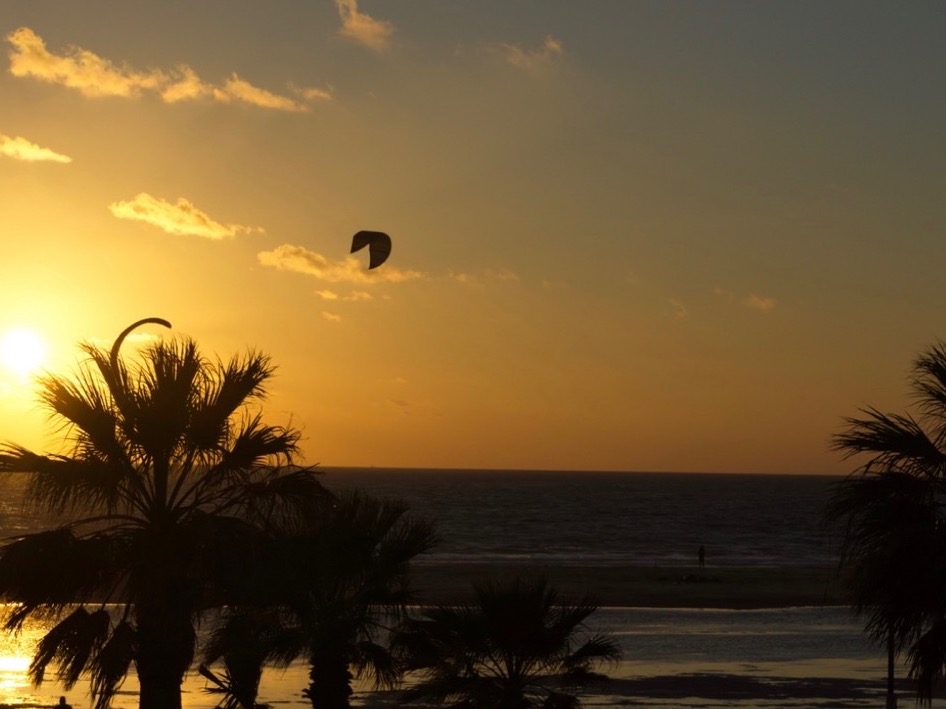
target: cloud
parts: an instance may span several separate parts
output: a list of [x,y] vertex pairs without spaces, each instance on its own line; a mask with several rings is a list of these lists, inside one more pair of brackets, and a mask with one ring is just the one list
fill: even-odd
[[254,86],[234,73],[220,86],[204,82],[191,67],[181,64],[167,71],[159,70],[139,71],[125,64],[120,65],[79,47],[69,47],[61,56],[50,52],[42,38],[29,28],[23,26],[7,35],[6,40],[12,47],[10,54],[10,72],[17,77],[30,77],[75,89],[89,97],[112,97],[135,98],[152,91],[167,103],[198,100],[211,100],[224,103],[238,102],[269,109],[288,111],[309,111],[309,103],[331,99],[331,92],[313,88],[291,88],[301,101]]
[[456,272],[452,271],[448,273],[448,279],[466,285],[481,285],[487,282],[517,282],[520,280],[519,275],[509,269],[504,268],[500,269],[486,269],[483,273],[479,275],[467,272]]
[[348,296],[342,296],[334,291],[325,289],[317,291],[316,294],[324,300],[354,302],[370,300],[374,299],[373,295],[365,291],[352,291]]
[[212,219],[184,198],[180,198],[173,204],[145,193],[140,193],[131,200],[118,202],[109,205],[110,212],[118,218],[145,222],[173,234],[197,236],[217,240],[235,237],[238,233],[263,232],[261,228],[229,224],[225,225]]
[[0,134],[0,154],[14,159],[31,162],[46,161],[50,162],[67,163],[73,162],[71,158],[47,148],[42,147],[19,136],[12,137]]
[[761,296],[751,293],[744,297],[740,297],[722,288],[714,288],[714,293],[728,303],[737,303],[743,307],[763,312],[768,312],[774,310],[777,306],[777,301],[773,297]]
[[305,111],[307,107],[290,98],[278,95],[263,89],[254,86],[234,73],[225,83],[222,87],[213,89],[214,98],[218,101],[226,103],[233,101],[238,101],[265,108],[288,111]]
[[339,33],[343,36],[378,51],[386,49],[395,30],[394,26],[389,22],[375,19],[359,11],[356,0],[335,0],[335,4],[342,23]]
[[755,295],[756,294],[750,294],[742,300],[743,305],[748,308],[765,312],[773,310],[776,306],[777,302],[774,298]]
[[326,321],[333,322],[341,322],[342,318],[340,315],[326,311],[322,311],[321,315]]
[[672,316],[674,320],[683,320],[687,318],[689,314],[688,310],[685,305],[685,304],[678,300],[674,299],[670,299],[669,302],[673,312]]
[[191,67],[184,65],[176,67],[171,78],[158,89],[160,97],[167,103],[176,103],[182,101],[215,98],[214,93],[215,89],[213,85],[203,82]]
[[17,77],[30,76],[53,83],[61,84],[78,90],[88,96],[119,96],[128,97],[138,95],[142,89],[156,89],[165,79],[160,72],[137,72],[126,66],[119,66],[88,51],[77,47],[70,48],[68,56],[58,56],[48,51],[43,40],[29,28],[22,27],[9,34],[6,39],[13,47],[10,56],[10,72]]
[[548,35],[538,49],[526,49],[514,44],[499,44],[498,49],[499,54],[510,64],[518,68],[526,70],[534,70],[549,65],[558,60],[564,55],[564,44],[552,35]]
[[298,96],[311,103],[322,101],[329,101],[333,99],[333,94],[331,89],[323,89],[312,87],[299,87],[291,83],[289,85],[290,90]]
[[259,252],[258,257],[260,264],[282,270],[305,274],[330,283],[359,283],[400,282],[425,278],[423,273],[411,270],[404,270],[388,265],[373,271],[368,271],[362,261],[351,256],[339,261],[331,261],[321,254],[302,247],[289,244],[283,244],[270,251]]

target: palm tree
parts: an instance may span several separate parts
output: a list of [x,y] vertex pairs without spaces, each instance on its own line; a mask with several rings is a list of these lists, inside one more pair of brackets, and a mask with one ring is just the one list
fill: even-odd
[[563,709],[581,706],[571,689],[607,679],[591,670],[597,663],[615,663],[623,653],[614,638],[601,634],[583,634],[586,619],[598,608],[592,600],[564,601],[543,579],[524,581],[517,578],[501,582],[490,581],[474,584],[475,601],[457,606],[440,606],[425,610],[420,617],[408,620],[395,645],[407,658],[407,667],[419,677],[419,682],[405,693],[405,701],[429,700],[467,709],[528,709],[532,707]]
[[[270,551],[266,585],[260,588],[255,605],[236,608],[214,634],[205,661],[223,660],[231,687],[258,685],[260,663],[269,662],[283,666],[302,657],[308,664],[310,684],[303,692],[315,709],[341,709],[349,707],[353,674],[371,677],[378,687],[394,687],[402,672],[385,645],[388,623],[399,617],[412,596],[408,583],[410,560],[432,548],[438,539],[430,522],[409,516],[405,503],[353,491],[340,495],[332,511],[310,519],[304,527],[286,530],[274,539]],[[255,693],[247,693],[239,705],[248,709],[255,703]],[[249,653],[254,654],[254,662],[237,663]]]
[[196,651],[195,624],[203,610],[229,600],[263,551],[262,528],[280,516],[321,505],[327,495],[312,470],[290,466],[297,448],[298,432],[264,424],[257,405],[274,370],[267,356],[252,352],[224,363],[205,360],[191,339],[160,341],[147,347],[131,369],[119,357],[119,347],[128,333],[143,323],[167,321],[149,317],[122,331],[109,353],[88,343],[81,347],[88,357],[75,378],[47,375],[41,382],[41,400],[66,433],[65,453],[38,454],[12,443],[0,447],[0,473],[29,472],[29,499],[66,519],[58,528],[21,537],[0,549],[0,598],[16,603],[6,620],[6,628],[16,630],[30,617],[56,623],[40,642],[29,672],[40,683],[50,662],[58,665],[60,678],[69,688],[88,670],[97,709],[104,709],[134,662],[140,684],[141,709],[180,709],[180,685]]
[[917,681],[918,698],[929,704],[935,684],[943,677],[946,658],[946,519],[943,514],[946,488],[946,348],[940,343],[915,360],[912,386],[917,414],[886,414],[869,407],[861,418],[846,418],[846,429],[834,437],[833,446],[848,456],[861,456],[864,462],[836,487],[827,509],[827,518],[844,523],[840,565],[853,608],[866,617],[866,629],[872,638],[888,649],[888,706],[894,706],[893,675],[895,655],[906,649],[911,662],[911,674]]
[[[217,627],[203,653],[206,661],[200,664],[199,672],[212,683],[208,691],[222,696],[219,708],[224,709],[267,709],[268,705],[256,702],[264,665],[270,656],[279,657],[278,639],[282,626],[282,619],[278,609],[273,607],[254,608],[244,605],[237,610],[231,609],[224,615],[225,620]],[[207,665],[220,660],[223,665],[222,671],[215,672]]]

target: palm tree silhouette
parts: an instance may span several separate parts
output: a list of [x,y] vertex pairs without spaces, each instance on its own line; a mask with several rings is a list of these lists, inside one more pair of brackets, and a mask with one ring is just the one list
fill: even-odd
[[866,617],[866,630],[874,640],[888,648],[888,707],[895,706],[893,675],[896,654],[906,649],[911,662],[911,674],[917,681],[918,699],[929,704],[936,683],[942,679],[946,658],[946,524],[943,516],[946,486],[946,349],[939,343],[914,361],[912,383],[917,415],[884,413],[869,407],[862,418],[846,418],[846,429],[834,437],[833,446],[848,456],[866,456],[865,462],[836,486],[826,510],[828,519],[844,522],[841,552],[841,569],[852,607]]
[[[377,687],[394,687],[402,670],[386,647],[389,623],[399,618],[413,597],[409,584],[409,561],[433,548],[438,538],[430,521],[408,516],[408,506],[397,499],[376,498],[356,490],[340,494],[333,508],[310,518],[304,526],[284,530],[274,538],[267,559],[266,583],[258,589],[254,604],[235,608],[212,636],[205,659],[208,664],[222,658],[228,679],[220,684],[238,689],[259,684],[259,666],[266,661],[283,667],[302,657],[309,665],[309,685],[303,692],[315,709],[341,709],[350,706],[352,674],[371,677]],[[254,705],[255,693],[246,692],[238,705],[248,709]]]
[[140,324],[165,321],[151,317],[126,328],[109,353],[89,343],[81,346],[87,357],[74,379],[48,374],[41,382],[41,399],[66,434],[66,453],[39,454],[12,443],[0,447],[0,473],[29,472],[29,499],[66,519],[58,528],[21,537],[0,549],[0,598],[17,603],[8,614],[5,627],[16,630],[31,616],[56,623],[40,642],[30,668],[31,678],[40,683],[49,664],[56,663],[60,678],[69,688],[88,670],[96,708],[104,709],[134,662],[140,684],[141,709],[180,709],[181,683],[196,651],[195,622],[205,609],[225,603],[245,581],[264,547],[262,529],[275,519],[300,513],[327,495],[311,469],[292,466],[299,433],[287,428],[264,424],[257,406],[274,371],[268,357],[253,351],[225,362],[204,359],[192,339],[161,340],[147,347],[130,370],[117,354],[124,337]]
[[598,608],[592,600],[565,601],[542,579],[524,581],[517,578],[500,582],[488,581],[474,584],[475,601],[457,606],[441,606],[423,611],[421,617],[407,620],[394,645],[406,656],[407,668],[419,677],[418,683],[404,693],[405,701],[427,700],[470,709],[527,709],[531,707],[568,708],[580,706],[580,701],[571,690],[607,678],[592,671],[595,664],[616,662],[623,654],[614,638],[601,634],[583,635],[586,620]]

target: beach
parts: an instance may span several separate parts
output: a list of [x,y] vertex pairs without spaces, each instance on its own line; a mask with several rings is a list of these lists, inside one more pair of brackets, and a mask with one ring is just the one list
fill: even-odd
[[[543,576],[567,599],[590,593],[601,606],[589,621],[590,630],[614,634],[624,650],[624,660],[604,670],[611,680],[580,692],[583,705],[590,708],[624,707],[768,709],[781,706],[796,709],[831,709],[884,706],[885,662],[882,649],[871,646],[863,635],[859,621],[841,603],[831,567],[762,567],[592,566],[491,563],[414,564],[412,580],[424,603],[451,603],[469,599],[473,579]],[[310,705],[300,694],[308,679],[304,663],[295,663],[285,670],[267,669],[260,688],[260,700],[283,709],[302,709]],[[62,690],[51,678],[38,691],[23,680],[23,665],[0,673],[0,709],[52,706]],[[213,709],[216,697],[206,692],[206,680],[192,672],[183,686],[183,704],[188,709]],[[391,692],[374,690],[368,681],[356,683],[355,707],[397,707],[397,695]],[[115,709],[134,709],[137,705],[137,683],[132,673],[113,705]],[[84,680],[66,694],[75,708],[90,706]],[[898,687],[901,704],[912,703],[912,692],[902,669]]]
[[449,604],[470,598],[472,580],[542,576],[563,595],[571,597],[590,596],[602,607],[715,608],[743,609],[833,605],[842,605],[841,591],[834,568],[822,566],[790,567],[708,567],[701,569],[695,566],[593,566],[589,565],[481,563],[431,564],[420,562],[412,566],[412,583],[422,603]]
[[[871,644],[863,634],[861,623],[843,604],[842,591],[834,568],[826,566],[773,567],[723,566],[591,566],[494,563],[460,564],[420,564],[412,567],[413,584],[423,602],[451,604],[471,598],[471,580],[542,576],[567,599],[590,595],[601,606],[590,626],[618,636],[626,655],[623,661],[608,671],[610,681],[581,694],[585,707],[660,707],[664,709],[686,709],[690,707],[760,709],[789,706],[795,709],[827,709],[884,706],[886,687],[884,650]],[[901,666],[896,685],[901,704],[913,703],[913,689]],[[365,706],[372,706],[381,697],[364,694]],[[932,706],[945,706],[939,699]]]
[[[449,604],[471,600],[474,580],[544,576],[565,601],[590,596],[600,608],[589,620],[589,630],[615,635],[625,656],[616,666],[601,668],[612,680],[581,692],[582,704],[590,709],[625,707],[733,709],[825,709],[884,706],[885,654],[864,636],[861,622],[844,606],[830,541],[819,527],[818,501],[824,496],[824,480],[796,477],[519,474],[347,471],[347,479],[375,493],[403,497],[420,515],[437,519],[444,543],[410,563],[416,604]],[[65,692],[51,673],[41,689],[31,688],[24,674],[42,626],[7,641],[0,655],[0,708],[52,707],[63,692],[75,708],[90,706],[87,680]],[[301,694],[308,681],[306,664],[298,662],[285,669],[267,668],[261,684],[259,700],[279,709],[304,709],[311,706]],[[217,697],[207,693],[206,679],[191,671],[182,687],[184,709],[214,709]],[[375,691],[368,680],[356,683],[355,707],[397,707],[396,693]],[[137,680],[133,671],[113,703],[113,709],[137,709]],[[914,702],[902,667],[898,687],[901,706]],[[697,551],[705,545],[707,564],[700,569]]]

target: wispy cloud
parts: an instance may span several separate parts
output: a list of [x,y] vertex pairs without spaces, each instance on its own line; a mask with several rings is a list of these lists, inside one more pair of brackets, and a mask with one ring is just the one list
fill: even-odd
[[503,268],[501,269],[488,269],[479,274],[452,271],[447,275],[448,279],[466,285],[482,285],[488,282],[518,282],[520,279],[518,274],[509,269]]
[[306,101],[312,103],[327,101],[331,101],[333,98],[332,88],[324,89],[313,87],[300,87],[290,83],[289,87],[292,92]]
[[288,111],[300,111],[308,108],[291,98],[276,94],[264,89],[254,86],[234,73],[221,87],[213,89],[214,98],[218,101],[226,103],[233,101],[246,103],[260,107]]
[[263,232],[263,228],[221,223],[208,216],[183,197],[173,204],[145,193],[140,193],[131,200],[116,202],[108,206],[111,213],[118,218],[141,221],[173,234],[196,236],[217,240],[231,238],[240,233]]
[[755,294],[750,294],[742,300],[743,305],[748,308],[765,312],[771,311],[777,306],[777,302],[774,298],[763,296],[759,296]]
[[73,162],[71,158],[47,148],[42,147],[20,136],[12,137],[0,134],[0,155],[23,161],[32,162],[45,161],[49,162],[68,163]]
[[670,299],[669,303],[672,313],[673,320],[683,320],[687,318],[689,314],[689,312],[684,303],[676,299]]
[[322,311],[321,315],[326,321],[333,322],[341,322],[342,318],[340,315],[326,311]]
[[564,46],[562,41],[549,34],[538,48],[527,48],[514,44],[499,44],[496,51],[510,64],[518,68],[526,70],[534,70],[551,64],[561,59],[564,54]]
[[325,289],[316,291],[316,294],[324,300],[335,301],[353,302],[373,300],[375,296],[365,291],[353,291],[349,294],[344,296],[334,291]]
[[386,49],[396,29],[390,22],[376,19],[359,11],[357,0],[335,0],[335,4],[341,20],[342,26],[339,32],[343,36],[378,51]]
[[308,275],[329,283],[359,283],[400,282],[425,278],[424,274],[417,271],[399,269],[390,265],[386,265],[376,270],[368,271],[364,263],[351,255],[339,261],[332,261],[321,254],[296,245],[284,244],[270,251],[264,251],[257,254],[261,264],[278,269]]
[[10,72],[17,77],[32,76],[49,82],[61,84],[76,89],[89,96],[120,96],[127,97],[137,95],[144,89],[157,89],[165,81],[165,77],[158,71],[138,72],[127,66],[119,66],[88,51],[77,47],[70,48],[67,55],[59,56],[48,51],[43,40],[31,29],[22,27],[7,35],[7,40],[13,48],[10,54]]
[[147,92],[155,93],[168,103],[203,99],[226,103],[239,102],[263,108],[287,111],[307,111],[310,103],[331,99],[330,92],[313,88],[289,87],[297,98],[282,95],[254,86],[234,73],[220,86],[203,81],[191,67],[182,64],[167,70],[154,69],[146,71],[137,70],[125,64],[118,64],[81,47],[69,47],[63,54],[56,54],[48,50],[43,39],[30,28],[22,27],[7,35],[6,40],[12,47],[10,54],[10,72],[17,77],[31,77],[77,90],[86,96],[136,98]]
[[746,308],[763,312],[769,312],[773,310],[777,307],[777,300],[771,297],[758,295],[751,293],[745,296],[739,296],[723,288],[715,288],[714,293],[728,303],[734,303]]

